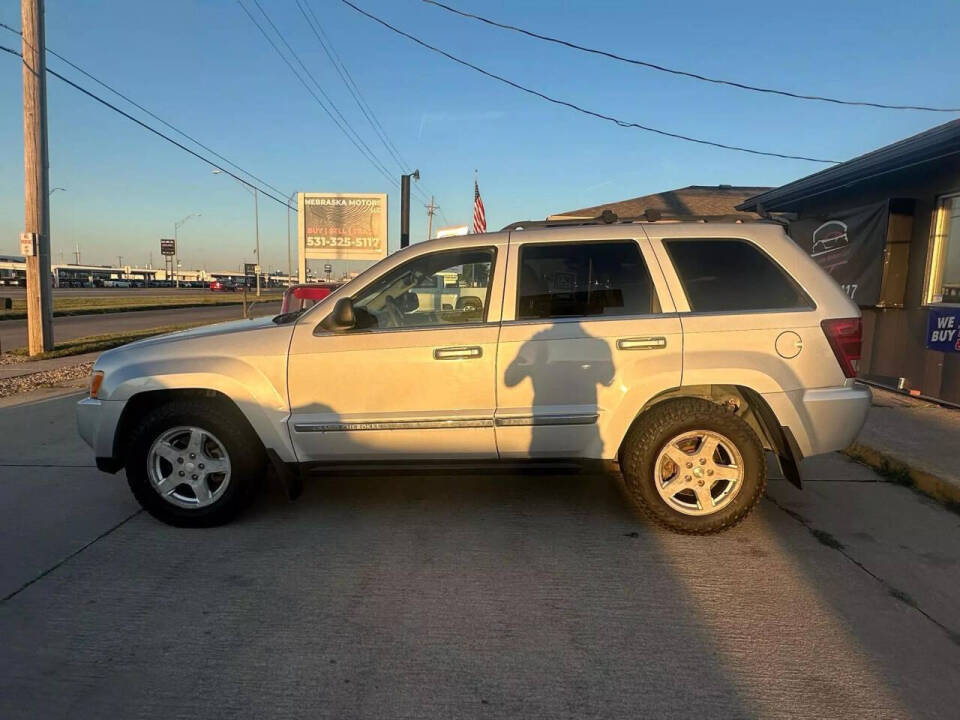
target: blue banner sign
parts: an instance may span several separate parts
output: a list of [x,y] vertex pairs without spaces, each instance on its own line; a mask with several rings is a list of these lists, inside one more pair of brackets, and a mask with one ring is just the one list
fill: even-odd
[[956,308],[938,308],[929,310],[926,343],[927,348],[943,352],[960,352],[960,307]]

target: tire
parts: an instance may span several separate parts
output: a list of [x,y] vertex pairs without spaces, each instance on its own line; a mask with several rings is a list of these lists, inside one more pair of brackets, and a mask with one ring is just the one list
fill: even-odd
[[[629,430],[621,449],[620,462],[626,495],[658,524],[673,531],[686,534],[710,534],[729,529],[744,519],[762,496],[766,483],[766,468],[763,447],[756,434],[744,420],[717,404],[698,398],[683,398],[662,402],[644,413]],[[717,442],[716,449],[711,452],[712,442]]]
[[[159,521],[178,527],[211,527],[229,522],[251,503],[260,485],[265,471],[265,455],[259,440],[237,409],[201,399],[172,400],[150,410],[142,417],[126,439],[125,463],[127,480],[131,490],[142,507]],[[189,443],[199,438],[201,449],[191,457],[190,452],[198,448]],[[156,483],[158,476],[171,478],[162,487]],[[178,485],[174,484],[182,474],[184,481]],[[199,480],[190,480],[195,471]]]

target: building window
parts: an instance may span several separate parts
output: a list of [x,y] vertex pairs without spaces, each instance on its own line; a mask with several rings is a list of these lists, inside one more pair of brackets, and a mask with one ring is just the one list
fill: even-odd
[[934,215],[931,259],[927,298],[928,303],[943,303],[960,304],[960,194],[940,198]]

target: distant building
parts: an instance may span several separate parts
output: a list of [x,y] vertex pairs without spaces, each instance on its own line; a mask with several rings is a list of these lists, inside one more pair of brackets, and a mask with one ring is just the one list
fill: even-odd
[[840,283],[863,311],[864,335],[860,374],[882,384],[898,385],[942,400],[960,404],[960,120],[954,120],[774,189],[759,193],[737,206],[741,212],[791,213],[790,236]]
[[733,220],[755,220],[759,217],[755,212],[736,209],[747,199],[772,189],[768,187],[756,187],[725,185],[710,186],[693,185],[687,187],[550,215],[547,220],[580,219],[593,219],[609,209],[621,219],[641,217],[647,209],[658,210],[665,216],[673,215],[715,217],[728,217]]

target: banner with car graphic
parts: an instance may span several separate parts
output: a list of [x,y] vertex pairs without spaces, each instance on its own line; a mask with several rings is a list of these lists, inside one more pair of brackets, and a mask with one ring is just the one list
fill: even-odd
[[794,241],[810,254],[813,259],[836,280],[856,303],[863,306],[877,305],[880,298],[888,219],[888,203],[884,201],[875,204],[847,209],[824,216],[800,219],[789,223],[789,234]]
[[361,260],[379,260],[387,255],[387,195],[383,193],[368,194],[334,193],[304,193],[298,195],[299,218],[298,222],[301,257],[306,259]]

